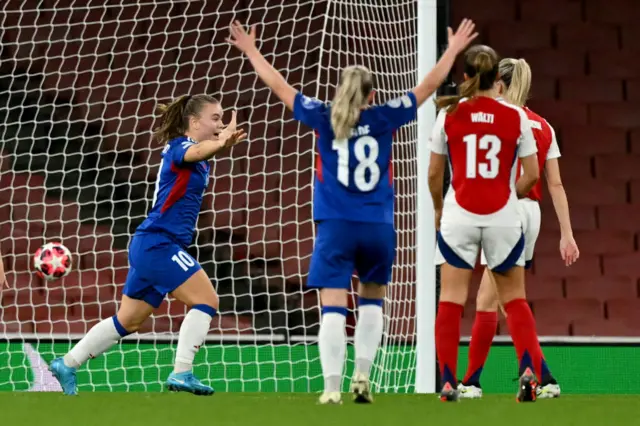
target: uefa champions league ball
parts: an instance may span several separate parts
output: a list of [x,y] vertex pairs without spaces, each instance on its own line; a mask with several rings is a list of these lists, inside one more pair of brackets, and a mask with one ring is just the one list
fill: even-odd
[[72,258],[69,249],[62,244],[57,242],[52,242],[45,244],[35,252],[33,261],[36,274],[40,277],[48,281],[53,281],[68,275],[72,268]]

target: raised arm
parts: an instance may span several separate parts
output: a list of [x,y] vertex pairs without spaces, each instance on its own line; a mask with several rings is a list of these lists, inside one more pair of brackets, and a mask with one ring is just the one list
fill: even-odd
[[289,109],[293,111],[294,100],[298,91],[291,86],[284,78],[264,57],[255,45],[256,35],[256,26],[252,25],[249,34],[238,20],[230,25],[230,35],[227,39],[228,42],[234,45],[246,55],[260,78],[276,95],[286,106]]
[[448,46],[438,62],[432,70],[427,75],[413,90],[418,106],[422,105],[438,88],[444,82],[452,67],[458,54],[462,52],[468,46],[471,41],[477,37],[478,33],[474,32],[475,24],[470,19],[463,19],[454,35],[452,28],[448,28]]
[[242,130],[237,130],[236,111],[233,111],[231,120],[225,129],[220,134],[216,140],[206,140],[190,146],[185,152],[183,161],[188,163],[209,160],[224,149],[232,147],[246,138],[246,133]]

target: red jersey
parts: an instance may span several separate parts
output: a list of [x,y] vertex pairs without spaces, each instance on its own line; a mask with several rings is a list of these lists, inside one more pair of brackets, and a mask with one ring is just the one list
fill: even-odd
[[491,215],[503,209],[511,199],[515,199],[516,158],[535,154],[536,150],[535,142],[527,116],[523,110],[502,100],[485,97],[479,97],[461,101],[456,111],[450,114],[442,111],[438,117],[430,143],[431,150],[436,153],[449,156],[449,162],[451,170],[451,188],[454,192],[456,203],[466,211],[476,215]]
[[[547,160],[560,157],[560,153],[554,129],[550,126],[546,120],[526,107],[523,108],[530,122],[537,148],[537,156],[541,175]],[[542,197],[542,179],[539,179],[531,191],[527,194],[527,198],[537,201],[541,201]],[[522,172],[520,164],[518,166],[518,178]]]

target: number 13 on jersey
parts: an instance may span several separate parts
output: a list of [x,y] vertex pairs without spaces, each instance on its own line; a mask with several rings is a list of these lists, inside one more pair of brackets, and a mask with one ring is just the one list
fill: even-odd
[[[373,190],[377,185],[380,179],[380,169],[377,163],[379,152],[379,146],[377,140],[370,136],[362,136],[357,139],[354,144],[354,154],[357,164],[353,172],[353,182],[355,186],[359,191],[366,192]],[[349,186],[351,178],[350,176],[351,172],[349,165],[350,156],[349,143],[347,139],[341,140],[333,140],[332,149],[337,152],[338,158],[337,163],[337,178],[340,183],[347,187]]]
[[[477,134],[469,134],[464,137],[463,141],[466,145],[466,178],[476,178],[478,173],[482,178],[489,179],[494,179],[498,174],[500,161],[498,157],[501,147],[501,141],[497,136],[489,134],[484,135],[478,140]],[[477,153],[478,149],[483,150],[487,150],[485,157],[485,161],[479,161]]]

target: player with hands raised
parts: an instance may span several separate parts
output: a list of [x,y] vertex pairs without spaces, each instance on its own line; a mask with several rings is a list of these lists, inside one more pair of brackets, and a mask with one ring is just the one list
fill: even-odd
[[293,113],[295,118],[315,130],[318,134],[317,147],[320,159],[315,178],[313,215],[317,225],[317,234],[308,277],[308,286],[320,289],[322,316],[318,338],[320,357],[324,379],[324,391],[319,400],[321,404],[341,404],[342,377],[346,347],[345,327],[347,312],[347,299],[353,271],[357,271],[359,279],[358,319],[354,337],[356,369],[350,386],[356,402],[372,402],[369,376],[383,333],[383,305],[395,258],[396,236],[394,225],[394,192],[391,162],[393,133],[400,127],[416,119],[417,110],[440,86],[448,74],[456,57],[476,36],[474,22],[464,19],[455,33],[449,28],[449,46],[431,72],[412,90],[382,105],[372,105],[375,86],[373,74],[365,67],[358,65],[344,68],[331,105],[306,96],[294,89],[264,57],[256,46],[256,26],[252,26],[248,33],[238,21],[231,24],[229,41],[245,54],[261,79]]

